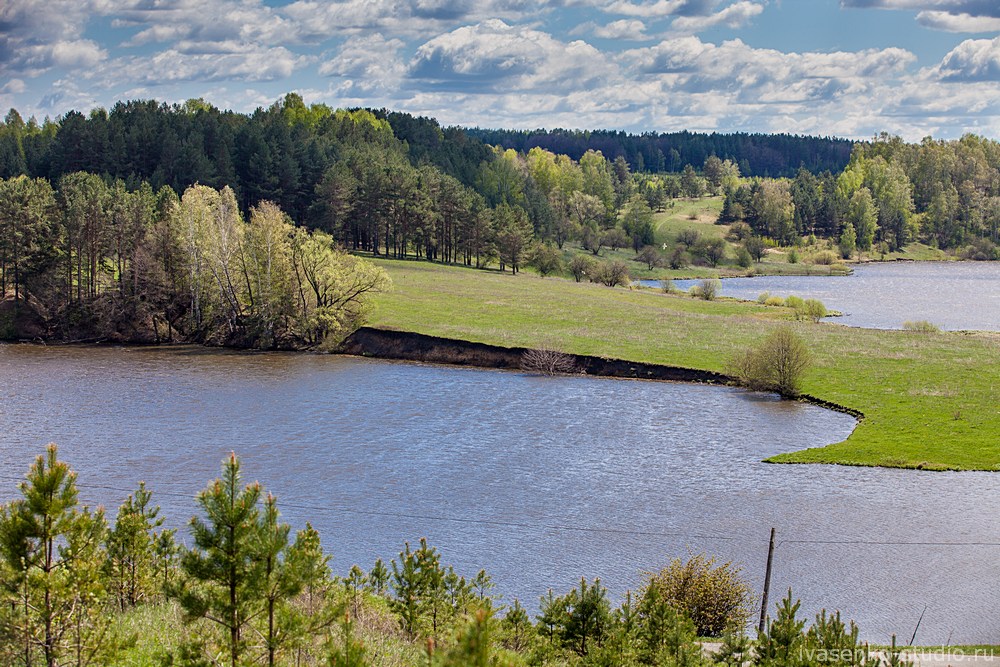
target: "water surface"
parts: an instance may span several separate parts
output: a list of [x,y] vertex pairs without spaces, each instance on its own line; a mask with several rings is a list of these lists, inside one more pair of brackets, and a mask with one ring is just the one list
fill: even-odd
[[[850,276],[763,276],[748,278],[728,278],[721,281],[721,295],[754,301],[763,291],[782,298],[792,294],[805,298],[819,299],[830,309],[842,312],[844,316],[831,319],[841,324],[869,328],[901,328],[905,321],[926,320],[945,330],[1000,330],[1000,262],[888,262],[857,265]],[[685,291],[700,281],[692,280],[675,280],[674,286]],[[646,286],[659,287],[658,281],[642,281]]]
[[60,444],[60,455],[78,470],[85,500],[115,508],[140,479],[146,480],[170,525],[182,527],[197,509],[192,496],[219,473],[220,461],[233,449],[242,457],[247,479],[257,479],[278,496],[284,518],[298,528],[309,520],[319,530],[337,573],[396,556],[405,541],[426,536],[462,574],[487,568],[507,602],[518,596],[531,610],[548,587],[565,593],[583,576],[600,577],[615,598],[641,583],[641,574],[691,552],[705,552],[741,564],[755,587],[761,587],[769,527],[778,529],[772,600],[791,585],[811,614],[826,605],[857,619],[866,638],[885,641],[891,631],[908,637],[924,606],[929,605],[917,641],[1000,641],[1000,547],[885,544],[881,542],[999,542],[1000,477],[978,473],[955,474],[824,466],[776,466],[759,463],[768,455],[843,440],[855,425],[850,416],[723,387],[586,378],[543,378],[519,374],[310,355],[225,353],[199,349],[52,348],[0,345],[0,499],[15,495],[14,482],[49,440]]

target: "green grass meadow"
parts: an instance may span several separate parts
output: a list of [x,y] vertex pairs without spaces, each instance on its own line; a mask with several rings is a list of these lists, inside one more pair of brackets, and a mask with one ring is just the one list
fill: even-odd
[[771,460],[784,463],[832,463],[932,469],[999,470],[1000,461],[1000,333],[926,333],[856,329],[828,323],[816,324],[792,321],[791,310],[725,299],[710,302],[649,290],[632,290],[527,274],[513,275],[419,262],[379,260],[393,278],[393,291],[378,297],[371,325],[504,346],[552,347],[564,351],[723,372],[730,356],[760,340],[777,326],[788,325],[806,339],[815,361],[803,380],[803,392],[860,411],[866,416],[846,441],[821,448],[783,454]]

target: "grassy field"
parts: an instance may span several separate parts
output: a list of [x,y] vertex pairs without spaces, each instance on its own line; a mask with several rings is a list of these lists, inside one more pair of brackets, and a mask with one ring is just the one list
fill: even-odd
[[698,199],[672,199],[665,211],[654,214],[654,236],[656,243],[672,243],[682,230],[695,229],[704,238],[723,238],[728,231],[728,225],[714,225],[721,211],[723,202],[721,197],[710,197]]
[[[797,256],[796,261],[792,261],[792,247],[769,248],[762,261],[747,268],[739,266],[736,260],[736,253],[740,243],[729,238],[730,226],[715,224],[722,209],[722,196],[695,199],[673,199],[665,210],[654,214],[654,245],[659,248],[665,245],[664,258],[676,244],[680,233],[687,230],[696,230],[702,239],[722,238],[726,243],[726,256],[718,266],[692,264],[679,269],[660,267],[651,269],[644,263],[635,261],[636,255],[631,247],[616,249],[602,248],[598,256],[594,256],[577,242],[567,242],[562,251],[562,258],[567,265],[575,255],[581,254],[602,261],[620,260],[628,265],[632,277],[637,279],[692,278],[712,278],[754,275],[820,275],[843,274],[850,272],[849,265],[839,261],[832,264],[817,263],[816,258],[821,255],[838,252],[832,241],[820,240],[811,245],[803,245],[794,249]],[[911,244],[898,252],[885,254],[870,252],[854,259],[859,261],[928,260],[954,260],[954,256],[922,244]],[[563,271],[563,277],[569,277],[569,271]]]
[[775,327],[786,322],[807,339],[816,361],[803,380],[804,392],[863,412],[865,416],[848,440],[826,447],[775,456],[774,462],[808,462],[938,469],[1000,470],[1000,405],[997,388],[1000,376],[1000,334],[931,333],[853,329],[834,324],[788,323],[789,310],[725,300],[709,302],[647,290],[630,290],[525,274],[516,276],[412,261],[380,261],[393,278],[394,290],[379,297],[372,325],[500,345],[548,346],[570,352],[721,371],[732,354],[754,343]]

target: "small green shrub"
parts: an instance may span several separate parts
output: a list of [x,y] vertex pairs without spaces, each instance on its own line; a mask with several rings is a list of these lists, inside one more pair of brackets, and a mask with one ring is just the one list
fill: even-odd
[[721,282],[717,279],[706,279],[690,289],[689,293],[693,296],[708,301],[715,300],[721,287]]
[[812,256],[812,263],[816,265],[823,265],[827,266],[835,264],[838,260],[838,257],[831,251],[822,251]]
[[800,258],[797,249],[792,248],[787,256],[788,262],[791,264],[797,264]]
[[660,286],[661,290],[665,293],[673,293],[675,290],[674,284],[672,279],[669,278],[660,280]]
[[686,561],[677,558],[658,573],[650,574],[640,596],[640,609],[653,599],[667,603],[688,615],[700,636],[720,637],[728,625],[744,626],[749,617],[753,594],[751,586],[746,582],[739,567],[730,563],[716,564],[715,559],[699,554],[691,557]]
[[768,298],[764,301],[764,305],[771,306],[776,306],[781,307],[785,306],[785,301],[782,297],[778,296],[768,296]]
[[760,294],[757,298],[757,302],[761,304],[766,304],[771,297],[770,292],[766,291]]
[[922,333],[936,333],[940,332],[939,327],[926,320],[920,320],[916,321],[905,321],[903,324],[903,329],[907,331]]
[[795,310],[797,314],[805,308],[805,301],[800,297],[794,295],[790,295],[784,300],[784,305]]
[[569,265],[569,269],[573,276],[576,282],[581,282],[584,277],[589,277],[596,265],[596,261],[584,255],[578,255],[573,257]]
[[623,261],[617,260],[609,262],[601,262],[591,271],[591,282],[598,282],[609,287],[622,286],[628,286],[630,283],[630,278],[628,266]]
[[997,246],[988,239],[980,239],[961,250],[960,255],[963,259],[975,261],[988,261],[997,259],[998,255]]
[[679,231],[677,235],[677,243],[689,248],[695,246],[699,241],[701,237],[700,233],[697,229],[686,228]]
[[762,259],[767,249],[767,244],[763,238],[754,236],[744,239],[743,246],[755,261],[759,263]]
[[823,318],[827,316],[828,312],[824,304],[820,301],[816,299],[807,299],[804,303],[802,314],[805,318],[817,323]]
[[746,222],[735,222],[730,227],[728,235],[729,240],[736,242],[742,241],[754,235],[752,229]]
[[753,264],[753,258],[748,250],[743,246],[738,246],[736,250],[736,260],[738,265],[742,268],[750,268]]
[[755,391],[774,391],[785,397],[793,398],[798,396],[802,376],[811,363],[811,355],[804,341],[787,326],[776,330],[757,346],[738,353],[731,358],[727,366],[728,373],[741,385]]
[[560,251],[550,244],[538,244],[533,250],[529,259],[529,265],[535,268],[540,276],[544,277],[551,274],[563,272],[564,267]]

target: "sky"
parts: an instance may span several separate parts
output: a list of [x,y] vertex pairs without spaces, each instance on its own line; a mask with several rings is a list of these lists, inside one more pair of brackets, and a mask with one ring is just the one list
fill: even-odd
[[321,0],[0,0],[0,109],[15,108],[25,117],[56,118],[71,110],[109,109],[118,100],[149,99],[172,103],[200,97],[222,109],[250,112],[295,91],[308,102],[340,107],[381,107],[433,117],[445,125],[494,128],[620,129],[633,132],[706,131],[779,132],[864,139],[884,131],[914,142],[926,136],[949,139],[971,132],[1000,140],[1000,0]]

